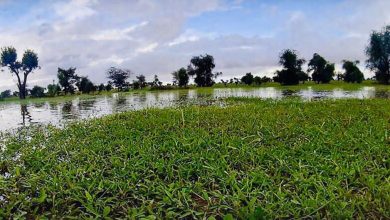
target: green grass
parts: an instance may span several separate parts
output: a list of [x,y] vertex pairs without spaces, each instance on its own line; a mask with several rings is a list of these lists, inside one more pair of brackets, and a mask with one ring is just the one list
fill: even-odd
[[0,154],[0,202],[0,218],[39,218],[44,216],[55,219],[60,218],[153,218],[241,219],[308,218],[331,218],[336,219],[357,218],[390,219],[390,140],[389,136],[390,100],[329,100],[314,102],[304,102],[294,99],[286,99],[279,101],[235,98],[227,100],[231,105],[223,108],[214,106],[202,107],[193,106],[174,109],[151,109],[114,115],[69,125],[63,130],[52,128],[47,131],[32,132],[33,138],[23,141],[13,138],[7,142],[7,149]]

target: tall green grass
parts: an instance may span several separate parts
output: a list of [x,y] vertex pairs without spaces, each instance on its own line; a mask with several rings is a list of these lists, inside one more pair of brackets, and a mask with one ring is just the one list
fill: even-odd
[[152,109],[119,114],[69,125],[63,130],[52,128],[44,132],[34,132],[31,139],[20,141],[15,137],[8,141],[6,150],[0,153],[0,217],[9,218],[21,217],[26,218],[128,218],[132,219],[147,218],[225,219],[324,218],[344,219],[349,218],[390,218],[390,141],[389,136],[390,100],[347,100],[308,102],[287,99],[279,101],[231,98],[229,107],[188,107],[173,109]]

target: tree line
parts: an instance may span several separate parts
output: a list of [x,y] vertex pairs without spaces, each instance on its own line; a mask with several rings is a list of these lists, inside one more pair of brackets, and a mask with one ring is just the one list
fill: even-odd
[[[131,89],[139,89],[149,86],[153,89],[169,89],[173,86],[184,87],[188,86],[190,77],[194,79],[194,83],[199,87],[208,87],[214,85],[216,78],[222,74],[221,72],[213,72],[215,65],[213,56],[207,54],[193,57],[186,69],[183,67],[172,73],[173,81],[173,85],[168,84],[165,87],[156,74],[151,82],[147,82],[145,76],[141,74],[136,76],[132,83],[128,82],[129,77],[134,74],[131,70],[115,67],[111,67],[105,72],[109,81],[105,84],[95,85],[85,76],[79,76],[76,72],[76,68],[67,68],[69,69],[58,68],[57,75],[58,83],[53,83],[47,86],[47,93],[45,88],[39,86],[35,86],[31,89],[27,89],[27,81],[29,74],[40,68],[38,60],[38,56],[33,50],[26,50],[23,55],[20,61],[17,58],[17,53],[15,47],[5,47],[1,49],[0,60],[0,64],[3,69],[8,69],[9,72],[16,77],[18,91],[11,94],[11,90],[7,90],[0,93],[0,99],[14,95],[24,100],[29,94],[33,97],[54,96],[61,94],[73,94],[76,90],[82,93],[109,91],[115,88],[119,91],[125,91]],[[306,63],[305,59],[299,57],[297,51],[291,49],[287,49],[282,51],[279,57],[279,63],[283,68],[280,70],[276,71],[273,78],[254,76],[250,73],[246,73],[241,79],[235,78],[225,81],[221,79],[222,84],[235,83],[254,84],[258,85],[262,83],[272,81],[277,82],[283,85],[292,85],[302,83],[309,80],[315,81],[317,83],[329,83],[336,76],[338,80],[344,80],[345,82],[358,83],[364,81],[364,76],[358,67],[359,61],[342,60],[344,73],[335,74],[335,63],[331,63],[316,52],[307,64],[308,66],[307,72],[303,70],[302,66]],[[373,31],[370,35],[369,43],[365,50],[365,54],[367,55],[366,66],[375,73],[374,79],[381,83],[386,84],[390,84],[390,26],[386,26],[381,31]]]

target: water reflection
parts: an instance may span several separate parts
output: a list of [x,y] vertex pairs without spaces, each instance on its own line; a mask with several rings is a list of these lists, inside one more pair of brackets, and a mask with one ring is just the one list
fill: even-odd
[[348,98],[356,98],[360,99],[373,98],[383,98],[390,99],[390,91],[377,90],[373,87],[363,87],[361,90],[351,91],[336,89],[329,91],[316,91],[309,87],[298,91],[287,90],[283,90],[271,87],[266,88],[221,88],[206,92],[200,92],[197,90],[185,90],[141,92],[126,94],[115,94],[96,97],[92,96],[86,99],[81,99],[78,97],[70,101],[54,102],[47,102],[23,104],[15,103],[0,103],[0,131],[25,127],[35,123],[42,124],[50,124],[60,126],[69,121],[94,117],[100,117],[104,115],[131,110],[137,110],[150,107],[164,108],[173,106],[193,104],[202,105],[221,104],[220,98],[235,97],[246,97],[270,99],[280,99],[284,97],[299,97],[305,101],[327,98],[333,99]]

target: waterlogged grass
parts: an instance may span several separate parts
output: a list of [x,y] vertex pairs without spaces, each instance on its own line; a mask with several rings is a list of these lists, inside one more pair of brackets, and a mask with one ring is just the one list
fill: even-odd
[[227,219],[319,218],[343,219],[348,218],[390,218],[390,141],[389,136],[390,100],[345,100],[310,102],[286,99],[279,101],[229,98],[230,106],[223,108],[214,106],[204,107],[188,107],[176,109],[152,109],[119,114],[70,125],[62,130],[52,128],[49,132],[35,132],[32,138],[27,141],[10,140],[5,151],[0,154],[0,217],[8,218],[17,217],[39,218],[45,216],[51,218],[69,217],[80,218],[128,218],[132,219],[147,218]]

